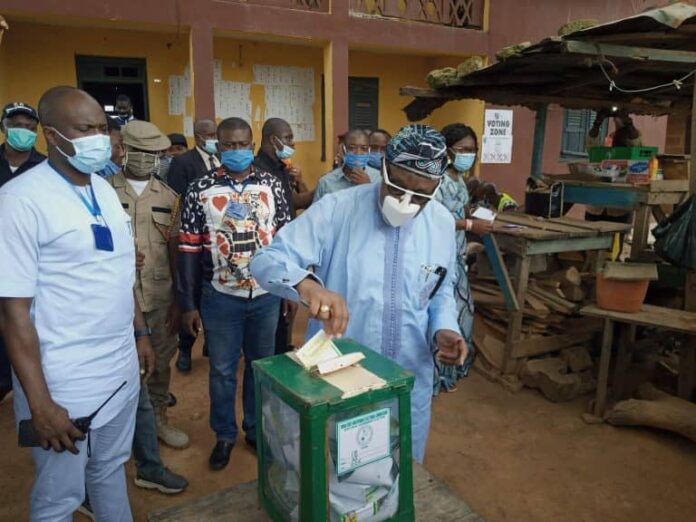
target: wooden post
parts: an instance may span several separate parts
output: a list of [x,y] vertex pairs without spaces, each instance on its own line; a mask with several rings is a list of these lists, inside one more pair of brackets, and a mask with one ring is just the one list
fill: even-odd
[[[694,81],[693,96],[692,95],[691,129],[690,158],[691,156],[689,178],[689,195],[696,194],[696,81]],[[690,311],[696,311],[696,273],[687,271],[685,289],[685,310]]]
[[650,206],[646,203],[641,203],[636,207],[635,212],[632,242],[630,256],[631,260],[639,260],[644,251],[647,246],[650,229]]
[[535,126],[532,156],[531,171],[531,176],[535,178],[540,178],[542,171],[543,156],[548,105],[540,105],[536,111]]
[[611,349],[613,338],[614,323],[611,319],[605,318],[603,328],[603,337],[601,350],[597,389],[594,408],[594,416],[602,418],[606,406],[608,383],[610,356],[611,358]]
[[522,323],[529,276],[530,264],[531,257],[525,254],[516,258],[515,264],[514,287],[519,306],[519,310],[510,311],[503,360],[501,367],[501,373],[504,373],[512,356],[513,347],[521,338]]

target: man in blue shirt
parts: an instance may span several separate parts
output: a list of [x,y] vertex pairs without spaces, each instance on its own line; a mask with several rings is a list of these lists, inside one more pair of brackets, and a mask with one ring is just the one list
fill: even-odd
[[454,297],[456,244],[454,219],[442,205],[432,200],[440,185],[447,163],[446,146],[443,136],[426,125],[412,125],[403,128],[389,143],[382,166],[383,182],[328,195],[278,232],[272,244],[256,253],[251,264],[252,274],[261,287],[286,299],[306,301],[312,318],[307,333],[309,338],[323,327],[329,335],[345,335],[381,353],[415,374],[416,381],[412,396],[413,457],[422,463],[429,428],[433,378],[433,352],[439,349],[438,358],[444,362],[462,364],[467,353],[467,344],[460,334]]
[[368,164],[370,150],[368,133],[360,129],[354,129],[345,134],[343,144],[342,165],[321,177],[317,185],[314,195],[313,203],[317,202],[325,195],[359,185],[377,182],[380,178],[379,170],[372,168]]

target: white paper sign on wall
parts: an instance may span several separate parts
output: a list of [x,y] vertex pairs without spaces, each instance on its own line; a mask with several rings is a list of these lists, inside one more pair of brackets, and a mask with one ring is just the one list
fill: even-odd
[[484,126],[484,134],[482,139],[481,158],[481,163],[486,164],[502,164],[511,163],[512,157],[513,133],[513,110],[486,109],[485,113]]

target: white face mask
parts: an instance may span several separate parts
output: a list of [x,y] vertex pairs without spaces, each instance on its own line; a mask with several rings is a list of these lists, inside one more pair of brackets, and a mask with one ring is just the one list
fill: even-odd
[[421,208],[420,206],[411,202],[411,194],[406,193],[399,199],[391,195],[387,195],[382,202],[381,209],[382,214],[386,222],[393,227],[401,227],[417,215]]
[[382,170],[384,182],[389,186],[397,189],[404,194],[398,198],[388,193],[383,200],[380,207],[383,217],[388,224],[394,227],[401,227],[416,216],[421,209],[421,205],[410,202],[414,195],[431,200],[439,188],[439,184],[431,194],[420,193],[408,190],[393,184],[389,178],[388,170],[385,163]]

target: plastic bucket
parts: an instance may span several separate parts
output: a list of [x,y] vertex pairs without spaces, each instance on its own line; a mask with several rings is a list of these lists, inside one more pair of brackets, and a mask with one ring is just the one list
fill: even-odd
[[646,296],[649,284],[649,279],[628,280],[606,279],[602,273],[597,273],[596,282],[596,289],[597,303],[600,308],[607,310],[628,313],[635,313],[639,312]]

